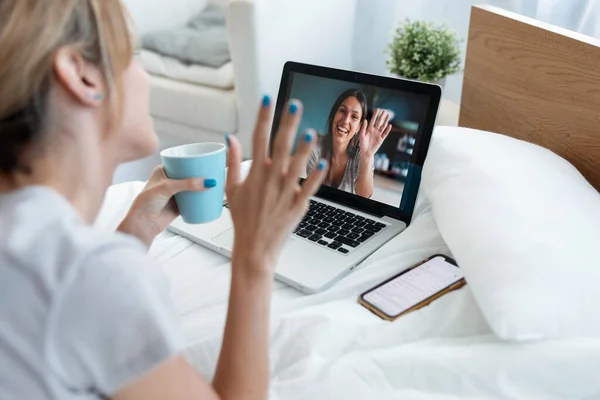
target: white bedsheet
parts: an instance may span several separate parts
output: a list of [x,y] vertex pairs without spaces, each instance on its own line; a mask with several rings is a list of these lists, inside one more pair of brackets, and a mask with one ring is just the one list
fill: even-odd
[[[588,339],[520,345],[501,342],[493,335],[473,299],[469,286],[445,296],[423,309],[403,317],[392,323],[383,321],[356,303],[358,294],[386,278],[435,253],[451,254],[439,233],[428,204],[419,200],[414,221],[405,232],[390,242],[365,262],[362,267],[324,293],[308,296],[278,282],[274,285],[271,348],[272,399],[420,399],[509,398],[535,399],[600,398],[600,339]],[[170,281],[173,294],[189,344],[187,355],[196,368],[208,379],[212,377],[218,355],[226,312],[230,272],[229,259],[166,231],[155,242],[150,251],[163,267]],[[144,183],[136,182],[111,187],[97,224],[105,229],[115,229]]]

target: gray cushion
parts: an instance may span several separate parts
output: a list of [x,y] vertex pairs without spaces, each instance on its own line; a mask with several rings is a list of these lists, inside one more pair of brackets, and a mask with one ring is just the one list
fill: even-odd
[[143,47],[163,55],[175,58],[184,63],[204,65],[216,68],[221,66],[230,60],[230,56],[228,44],[224,10],[210,3],[205,10],[189,22],[187,26],[170,30],[156,32],[144,35],[142,39]]

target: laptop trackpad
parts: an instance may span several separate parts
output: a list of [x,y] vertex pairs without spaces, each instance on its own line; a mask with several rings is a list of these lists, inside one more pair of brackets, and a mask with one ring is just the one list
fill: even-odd
[[[220,234],[213,239],[212,242],[219,247],[228,250],[232,250],[234,241],[234,230],[235,229],[231,228],[226,231]],[[289,250],[291,246],[290,246],[294,241],[293,237],[289,237],[284,248],[284,251]]]

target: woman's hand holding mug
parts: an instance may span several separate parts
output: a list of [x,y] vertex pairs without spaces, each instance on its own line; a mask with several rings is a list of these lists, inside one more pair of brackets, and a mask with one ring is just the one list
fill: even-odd
[[149,248],[157,235],[167,228],[172,221],[180,214],[175,202],[174,195],[182,191],[201,192],[215,187],[217,183],[214,179],[192,178],[178,180],[174,179],[169,179],[166,175],[164,167],[160,165],[154,169],[145,187],[135,200],[126,217],[117,230],[137,237]]

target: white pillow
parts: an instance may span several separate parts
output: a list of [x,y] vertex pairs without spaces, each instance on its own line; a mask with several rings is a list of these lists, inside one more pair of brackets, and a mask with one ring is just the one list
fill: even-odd
[[128,9],[136,25],[138,35],[142,36],[148,33],[153,32],[171,29],[184,26],[195,16],[201,12],[206,7],[208,0],[172,0],[168,1],[162,0],[124,0],[124,4]]
[[461,267],[476,299],[490,326],[501,339],[518,341],[600,335],[600,195],[570,163],[544,148],[506,136],[463,128],[440,127],[435,130],[422,178],[422,189],[431,202],[434,215],[442,235]]

